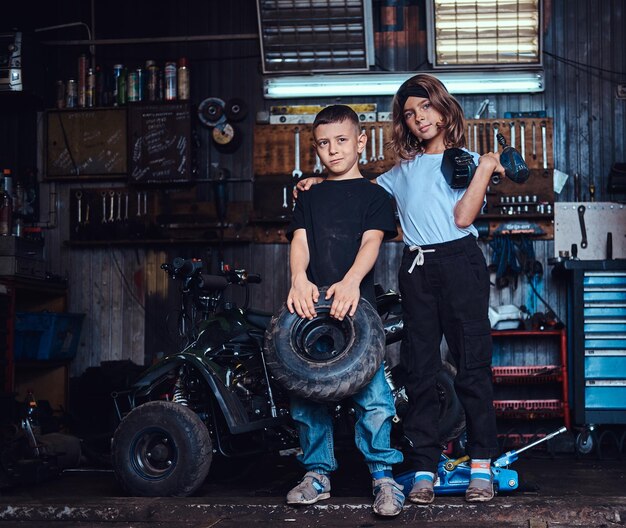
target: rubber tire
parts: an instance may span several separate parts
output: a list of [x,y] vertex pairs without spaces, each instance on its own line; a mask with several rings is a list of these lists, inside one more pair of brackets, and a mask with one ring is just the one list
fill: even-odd
[[[124,491],[133,496],[172,496],[185,497],[197,490],[207,477],[212,461],[212,443],[206,426],[192,410],[178,403],[163,401],[153,401],[141,405],[133,410],[123,419],[114,433],[111,450],[113,467],[117,479]],[[159,437],[167,437],[168,441],[158,443],[168,451],[168,460],[175,460],[169,468],[157,468],[151,472],[149,465],[151,461],[142,456],[142,448],[152,435]]]
[[[353,317],[346,316],[343,322],[337,322],[328,315],[333,299],[325,300],[326,288],[320,288],[320,296],[315,306],[318,316],[311,321],[299,317],[297,313],[291,314],[285,305],[273,318],[265,335],[265,346],[266,362],[274,377],[286,390],[300,397],[321,402],[338,401],[355,394],[370,381],[383,362],[385,351],[385,336],[380,316],[367,300],[361,299]],[[335,357],[322,361],[312,359],[302,352],[302,339],[298,339],[300,329],[310,324],[324,326],[326,320],[332,325],[341,326],[347,333],[346,343]],[[302,336],[312,335],[303,331]]]

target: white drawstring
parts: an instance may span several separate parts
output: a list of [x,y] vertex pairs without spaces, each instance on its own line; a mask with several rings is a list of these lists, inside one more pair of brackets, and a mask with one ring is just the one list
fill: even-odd
[[413,245],[409,247],[409,251],[413,252],[417,250],[417,254],[414,259],[408,271],[409,275],[412,272],[415,266],[422,266],[424,262],[424,253],[429,252],[435,252],[435,249],[424,249],[417,245]]

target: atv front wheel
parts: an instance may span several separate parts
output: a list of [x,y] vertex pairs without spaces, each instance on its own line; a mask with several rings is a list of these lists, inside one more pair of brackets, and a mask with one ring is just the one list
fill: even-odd
[[290,392],[300,397],[320,401],[338,401],[356,393],[370,381],[382,363],[385,352],[385,336],[380,316],[368,301],[361,298],[354,316],[347,316],[341,321],[329,316],[333,298],[325,300],[326,288],[319,288],[319,301],[315,305],[317,316],[311,320],[301,318],[295,313],[291,314],[285,305],[272,320],[265,335],[265,351],[267,364],[276,380]]
[[134,496],[187,496],[193,493],[204,481],[210,469],[212,458],[212,443],[206,426],[192,410],[178,403],[163,401],[152,401],[135,408],[122,420],[114,434],[112,445],[112,463],[117,480],[127,493]]

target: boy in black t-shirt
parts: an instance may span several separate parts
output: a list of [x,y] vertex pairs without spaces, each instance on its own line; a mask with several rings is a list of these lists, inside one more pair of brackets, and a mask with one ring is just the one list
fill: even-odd
[[[318,286],[329,286],[326,298],[333,298],[330,315],[339,320],[355,314],[361,295],[375,306],[373,273],[381,242],[396,235],[397,231],[389,195],[379,186],[373,185],[360,174],[358,162],[361,153],[366,146],[367,136],[361,132],[358,117],[352,109],[341,104],[324,108],[315,118],[313,132],[316,151],[329,174],[325,182],[298,196],[292,222],[286,233],[291,241],[290,266],[292,279],[287,301],[288,310],[310,320],[316,315],[314,303],[319,299]],[[385,516],[397,516],[403,508],[404,496],[399,485],[392,479],[391,466],[402,461],[402,453],[390,446],[391,421],[395,413],[393,398],[382,365],[371,381],[352,398],[356,410],[355,439],[372,475],[375,513]],[[287,503],[296,505],[311,504],[330,497],[330,483],[328,475],[338,467],[334,456],[332,418],[325,404],[291,396],[291,414],[298,428],[303,454],[298,457],[307,471],[301,482],[287,494]]]

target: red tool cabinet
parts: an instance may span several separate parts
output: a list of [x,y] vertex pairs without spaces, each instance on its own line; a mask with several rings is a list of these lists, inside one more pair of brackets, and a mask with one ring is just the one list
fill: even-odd
[[[494,405],[498,422],[499,437],[509,444],[522,445],[543,435],[535,431],[545,430],[540,420],[558,421],[569,429],[571,424],[568,394],[567,345],[567,336],[566,329],[538,331],[512,330],[492,331],[494,347],[493,375],[494,389]],[[507,358],[505,342],[516,345],[510,348]],[[518,427],[521,422],[527,427]],[[533,355],[533,349],[539,350]],[[530,364],[534,359],[538,363]]]

